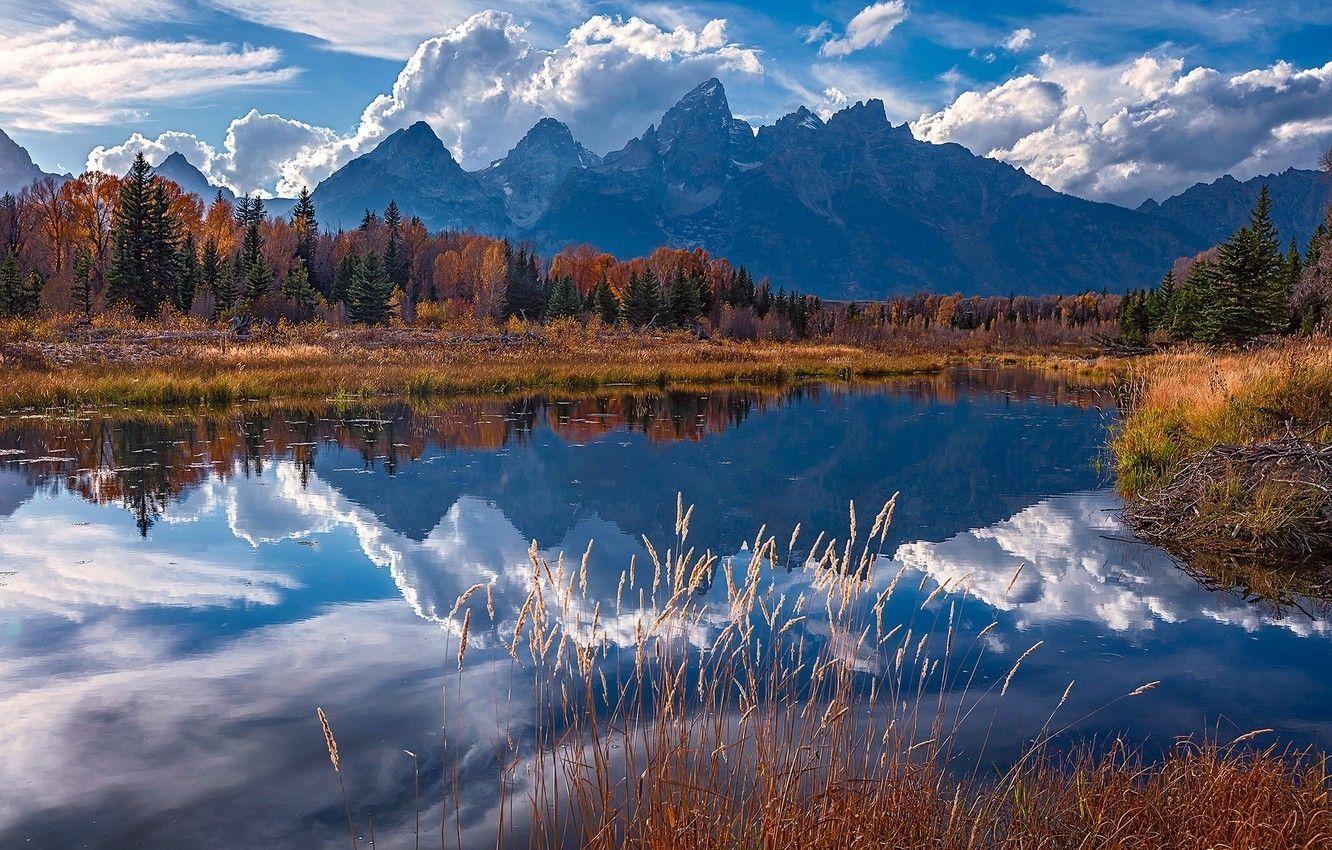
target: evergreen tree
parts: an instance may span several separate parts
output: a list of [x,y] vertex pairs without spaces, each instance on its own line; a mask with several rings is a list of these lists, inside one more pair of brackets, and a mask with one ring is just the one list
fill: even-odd
[[604,275],[599,280],[592,293],[592,310],[600,319],[602,323],[609,325],[615,323],[619,317],[620,309],[620,304]]
[[299,308],[303,316],[308,317],[312,312],[317,302],[318,292],[311,281],[304,262],[300,257],[295,257],[292,262],[291,267],[282,280],[281,291],[282,296]]
[[237,258],[237,278],[243,280],[248,279],[251,267],[263,260],[262,254],[264,242],[259,226],[259,222],[251,216],[245,226],[245,231]]
[[1139,290],[1126,293],[1121,300],[1118,317],[1121,337],[1130,344],[1141,345],[1146,343],[1150,332],[1149,296],[1146,292]]
[[1283,332],[1289,324],[1289,293],[1276,229],[1270,218],[1271,200],[1265,185],[1247,224],[1230,237],[1219,249],[1210,299],[1205,300],[1199,339],[1213,343],[1229,343],[1242,342],[1263,334]]
[[550,284],[542,282],[535,255],[524,247],[519,248],[516,256],[511,255],[511,250],[506,244],[506,260],[509,271],[506,291],[508,312],[529,320],[538,320],[547,312],[549,300],[552,294]]
[[172,303],[180,312],[185,313],[189,311],[202,276],[196,245],[192,234],[187,234],[181,248],[176,261],[178,270],[172,295]]
[[242,303],[247,310],[251,308],[262,298],[272,292],[274,279],[273,273],[265,259],[260,254],[246,269],[243,281]]
[[389,302],[394,288],[388,277],[381,258],[375,251],[369,251],[359,263],[351,283],[347,298],[348,316],[352,321],[365,324],[382,324],[388,320]]
[[582,301],[572,278],[567,276],[560,276],[554,280],[551,297],[546,310],[546,316],[548,320],[563,318],[575,318],[580,315],[582,308]]
[[301,260],[307,270],[314,268],[315,258],[319,232],[315,206],[307,188],[302,188],[291,214],[291,224],[297,235],[297,243],[295,256]]
[[22,284],[22,275],[15,250],[11,249],[5,251],[4,257],[0,264],[0,318],[9,318],[17,316],[19,307]]
[[753,279],[746,267],[742,265],[734,278],[728,300],[733,306],[742,308],[753,306],[755,301],[756,293]]
[[691,327],[703,312],[701,287],[702,281],[692,275],[677,273],[673,279],[667,293],[665,308],[669,323],[682,327]]
[[1217,275],[1215,263],[1210,259],[1202,259],[1193,265],[1183,285],[1178,288],[1172,297],[1167,331],[1173,341],[1205,340],[1212,332],[1209,328],[1206,307],[1214,301]]
[[72,267],[73,275],[71,294],[76,305],[85,318],[90,317],[92,312],[92,282],[93,260],[91,252],[86,247],[80,249],[75,256]]
[[215,238],[210,236],[205,242],[200,263],[199,284],[208,292],[216,296],[218,292],[218,283],[221,270],[222,260],[219,254]]
[[238,289],[235,263],[223,262],[219,265],[216,280],[213,286],[213,292],[215,299],[213,315],[211,318],[215,321],[235,310]]
[[759,286],[754,298],[754,307],[756,315],[761,319],[765,317],[772,307],[773,301],[773,297],[770,283],[765,279]]
[[366,208],[360,227],[361,232],[370,232],[376,230],[379,224],[379,219],[376,213]]
[[112,258],[108,275],[108,297],[111,301],[127,304],[137,318],[155,316],[162,304],[173,296],[179,267],[179,223],[171,214],[165,184],[153,177],[144,156],[140,153],[120,187],[118,203],[112,222]]
[[361,261],[357,252],[353,250],[348,252],[339,262],[335,271],[333,289],[333,301],[340,303],[347,303],[353,282],[358,274]]
[[650,268],[641,276],[631,272],[629,281],[621,307],[621,317],[632,327],[639,328],[649,324],[660,316],[662,305],[662,294],[656,277]]
[[388,238],[384,258],[384,271],[393,285],[399,289],[405,288],[407,273],[406,257],[401,246],[401,230],[402,218],[395,201],[391,199],[385,211],[383,220],[388,230]]

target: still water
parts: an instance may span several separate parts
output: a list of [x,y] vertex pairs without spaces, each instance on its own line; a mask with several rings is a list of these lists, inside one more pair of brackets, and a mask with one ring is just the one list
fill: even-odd
[[[1297,745],[1332,746],[1329,625],[1316,601],[1281,604],[1203,585],[1123,529],[1102,453],[1112,402],[1096,391],[1017,371],[977,371],[869,388],[809,387],[785,391],[673,392],[470,402],[425,411],[406,408],[270,410],[199,417],[107,410],[58,415],[29,411],[0,415],[0,848],[347,847],[345,817],[314,710],[321,705],[334,723],[353,809],[375,818],[379,847],[411,847],[414,811],[410,750],[420,756],[422,806],[429,823],[446,793],[465,845],[494,846],[496,704],[520,702],[497,640],[476,639],[451,746],[440,744],[440,686],[457,678],[449,614],[458,595],[477,581],[491,584],[499,633],[510,631],[525,596],[532,540],[546,556],[590,557],[589,595],[608,599],[630,558],[646,559],[642,538],[668,540],[679,494],[695,506],[690,543],[740,559],[762,524],[783,541],[795,525],[845,534],[849,499],[869,518],[893,493],[901,493],[879,572],[906,571],[897,605],[912,609],[942,581],[968,587],[957,629],[976,635],[992,622],[976,680],[992,683],[1039,640],[986,729],[985,759],[1002,764],[1040,727],[1070,681],[1077,683],[1061,715],[1068,741],[1121,735],[1150,751],[1190,732],[1230,738],[1262,727]],[[1116,699],[1153,680],[1161,686],[1132,700]]]

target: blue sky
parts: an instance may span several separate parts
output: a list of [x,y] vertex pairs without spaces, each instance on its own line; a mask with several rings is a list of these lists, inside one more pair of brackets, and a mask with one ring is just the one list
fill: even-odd
[[639,133],[693,85],[715,74],[725,82],[734,112],[754,124],[770,122],[803,103],[825,114],[857,99],[883,98],[891,121],[910,122],[918,139],[953,142],[1018,165],[1054,187],[1090,198],[1133,204],[1230,172],[1240,177],[1314,163],[1319,150],[1332,142],[1332,18],[1325,2],[1218,3],[1193,0],[1140,3],[1029,0],[1004,4],[915,0],[683,4],[524,0],[497,7],[470,0],[371,0],[364,2],[230,0],[6,0],[0,10],[0,124],[48,170],[119,169],[140,149],[157,161],[178,149],[217,182],[235,189],[286,193],[314,183],[400,126],[427,119],[467,168],[497,159],[543,114],[564,120],[585,144],[602,153]]

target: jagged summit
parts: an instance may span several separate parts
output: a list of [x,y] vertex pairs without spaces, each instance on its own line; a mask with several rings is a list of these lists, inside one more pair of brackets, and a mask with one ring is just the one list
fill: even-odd
[[483,183],[501,195],[509,217],[519,225],[529,222],[546,208],[554,192],[573,170],[593,167],[602,162],[600,158],[576,141],[568,127],[554,118],[546,117],[537,122],[503,159],[497,161],[477,174]]
[[333,225],[355,226],[365,209],[382,209],[392,197],[407,215],[420,215],[430,228],[471,229],[533,243],[548,254],[584,242],[622,256],[647,254],[660,245],[700,246],[772,277],[774,283],[831,297],[862,298],[922,289],[1007,294],[1138,287],[1156,280],[1176,257],[1210,245],[1184,223],[1060,194],[1006,163],[974,155],[958,144],[936,145],[916,140],[906,125],[890,125],[884,101],[872,99],[848,106],[825,120],[804,106],[757,131],[733,114],[722,81],[712,77],[687,92],[640,135],[601,159],[578,143],[564,123],[544,117],[503,158],[476,173],[463,172],[428,125],[419,123],[395,133],[321,184],[315,194],[322,218],[331,217]]

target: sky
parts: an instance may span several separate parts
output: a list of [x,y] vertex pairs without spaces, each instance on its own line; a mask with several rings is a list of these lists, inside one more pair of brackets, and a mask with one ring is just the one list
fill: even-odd
[[891,121],[932,143],[954,142],[1017,166],[1060,191],[1133,206],[1230,173],[1240,178],[1313,165],[1332,140],[1332,17],[1327,0],[1272,2],[1021,0],[1005,3],[913,0],[794,2],[607,3],[590,0],[513,0],[499,7],[469,0],[1,0],[0,5],[0,125],[48,171],[123,170],[139,150],[155,163],[178,150],[220,186],[287,196],[320,180],[400,127],[426,119],[467,169],[499,159],[541,116],[562,119],[587,147],[604,154],[640,134],[687,91],[713,75],[724,81],[733,112],[758,127],[804,105],[824,115],[862,99],[881,98]]

